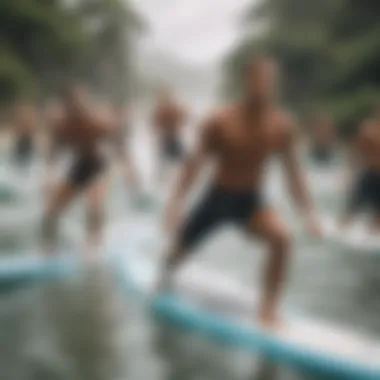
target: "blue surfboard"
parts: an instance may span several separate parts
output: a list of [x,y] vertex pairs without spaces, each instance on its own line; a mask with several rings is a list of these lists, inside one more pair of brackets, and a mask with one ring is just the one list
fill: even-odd
[[[154,313],[172,323],[187,329],[192,329],[221,343],[257,352],[280,363],[286,363],[303,370],[307,369],[315,374],[353,380],[371,380],[380,379],[380,341],[353,331],[302,316],[284,314],[283,325],[275,332],[267,332],[254,320],[257,313],[258,298],[251,289],[242,285],[225,275],[210,269],[194,265],[182,268],[174,277],[172,293],[154,296],[154,288],[158,277],[159,261],[136,249],[126,246],[122,249],[129,254],[121,255],[115,260],[117,272],[127,293],[133,294],[138,300],[149,303]],[[120,253],[120,247],[113,250]]]
[[5,290],[16,287],[52,280],[66,276],[74,272],[79,266],[79,260],[71,256],[63,257],[64,256],[54,257],[43,257],[20,255],[19,256],[1,257],[0,260],[0,289]]

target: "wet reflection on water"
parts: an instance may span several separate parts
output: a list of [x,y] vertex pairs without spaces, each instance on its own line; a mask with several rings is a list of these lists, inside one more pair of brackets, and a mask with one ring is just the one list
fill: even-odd
[[[137,304],[131,297],[122,294],[118,283],[105,266],[91,266],[79,275],[64,281],[0,294],[0,380],[77,380],[147,380],[214,380],[286,380],[311,379],[311,375],[273,364],[256,355],[222,346],[190,332],[185,332],[150,318],[145,306]],[[295,241],[293,259],[288,283],[287,300],[291,305],[312,315],[322,316],[327,319],[354,326],[378,335],[380,331],[380,301],[378,295],[380,261],[376,258],[363,260],[346,254],[327,244],[316,243],[304,236]],[[246,283],[258,285],[261,263],[265,255],[258,254],[249,241],[245,241],[234,231],[221,230],[219,234],[209,241],[193,259],[208,263],[217,269],[222,269]],[[11,234],[0,236],[0,252],[18,254],[24,249],[35,246],[38,240],[33,231],[35,225],[28,226]],[[130,224],[139,220],[131,210],[125,210],[125,190],[120,188],[112,200],[114,209],[110,211],[110,220],[123,212],[130,216]],[[155,247],[147,244],[147,251]],[[64,243],[69,245],[74,242],[68,240]],[[146,221],[150,219],[149,209]]]
[[126,370],[126,315],[125,301],[121,300],[117,285],[106,269],[94,264],[75,277],[69,280],[1,296],[1,341],[7,344],[2,348],[0,368],[3,376],[8,379],[97,379],[118,379],[125,378]]

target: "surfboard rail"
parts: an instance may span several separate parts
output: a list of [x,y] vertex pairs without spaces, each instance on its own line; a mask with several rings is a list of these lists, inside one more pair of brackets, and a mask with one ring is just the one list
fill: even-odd
[[[208,337],[222,344],[245,349],[261,354],[279,363],[285,363],[300,369],[309,371],[315,374],[337,378],[357,380],[371,380],[380,379],[380,342],[376,347],[378,355],[378,362],[364,365],[361,361],[349,360],[337,353],[333,354],[292,342],[250,325],[223,316],[192,303],[174,294],[163,294],[159,296],[149,298],[128,267],[128,260],[120,256],[115,260],[116,270],[124,290],[140,301],[149,301],[149,308],[157,316],[184,329],[190,329]],[[368,354],[374,354],[368,346]]]

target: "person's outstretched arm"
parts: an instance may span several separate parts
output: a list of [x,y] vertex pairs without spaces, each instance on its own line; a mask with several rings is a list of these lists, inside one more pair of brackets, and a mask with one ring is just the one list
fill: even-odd
[[287,117],[286,120],[287,136],[282,153],[282,161],[285,169],[289,190],[294,202],[301,211],[305,219],[308,229],[313,233],[319,233],[319,227],[316,219],[316,215],[313,203],[310,196],[306,183],[306,178],[301,168],[298,150],[298,133],[295,121],[292,117]]
[[198,176],[203,166],[214,150],[216,137],[218,126],[218,121],[216,117],[212,117],[204,122],[201,127],[201,132],[198,141],[193,150],[186,158],[184,162],[168,204],[166,215],[166,227],[170,230],[176,227],[177,223],[182,211],[186,196],[188,192]]

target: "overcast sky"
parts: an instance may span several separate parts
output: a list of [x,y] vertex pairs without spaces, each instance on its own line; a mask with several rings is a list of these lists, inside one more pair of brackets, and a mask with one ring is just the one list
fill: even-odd
[[253,0],[131,0],[137,9],[148,22],[150,26],[150,32],[143,42],[145,49],[157,49],[175,55],[189,63],[206,64],[216,63],[233,45],[240,34],[238,19],[248,4],[252,4]]

